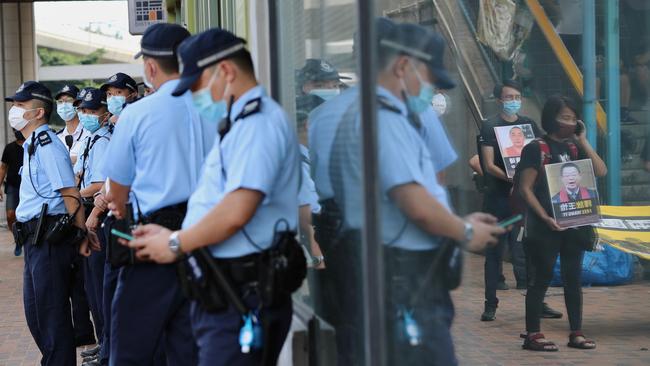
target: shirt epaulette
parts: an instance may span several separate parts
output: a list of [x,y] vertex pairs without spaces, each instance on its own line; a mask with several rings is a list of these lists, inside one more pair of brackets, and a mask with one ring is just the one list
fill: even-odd
[[396,106],[392,104],[387,100],[385,98],[379,97],[378,99],[378,103],[381,109],[382,108],[398,114],[401,114],[401,110]]
[[235,121],[248,117],[261,111],[262,101],[260,97],[258,97],[247,102],[243,108],[242,112],[235,118]]
[[37,136],[37,143],[41,146],[45,146],[53,142],[52,141],[52,140],[48,132],[49,131],[41,131]]

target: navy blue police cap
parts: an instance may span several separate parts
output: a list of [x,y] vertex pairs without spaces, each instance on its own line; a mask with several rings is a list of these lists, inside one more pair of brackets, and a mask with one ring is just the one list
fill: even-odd
[[105,92],[107,91],[108,87],[113,87],[121,89],[129,89],[137,92],[137,83],[133,78],[126,74],[119,72],[106,79],[108,80],[102,85],[100,89]]
[[157,23],[148,27],[141,38],[141,50],[134,56],[134,60],[142,56],[157,58],[175,58],[178,45],[187,38],[190,37],[189,31],[183,27],[177,24],[163,23]]
[[[106,94],[103,90],[89,87],[90,88],[84,88],[80,94],[81,97],[80,98],[81,101],[77,108],[85,108],[93,110],[99,109],[103,106],[107,106],[106,98]],[[84,96],[81,96],[82,92]]]
[[5,97],[5,101],[10,102],[22,102],[30,100],[37,99],[47,103],[53,104],[52,96],[50,91],[47,87],[40,83],[35,81],[27,81],[20,85],[13,96]]
[[319,59],[307,59],[302,69],[298,70],[297,78],[300,84],[310,81],[338,81],[347,79],[351,79],[349,77],[341,76],[337,70],[332,64],[325,60]]
[[199,79],[204,69],[236,54],[241,51],[245,50],[245,41],[228,31],[218,28],[213,28],[188,38],[182,42],[178,49],[179,68],[181,73],[180,81],[172,95],[179,96],[185,93]]
[[76,99],[79,92],[79,88],[72,84],[65,84],[55,95],[54,99],[57,100],[63,95],[67,95],[72,97]]
[[444,62],[445,40],[440,34],[424,27],[411,23],[403,23],[397,25],[393,33],[386,38],[380,41],[380,45],[391,49],[400,53],[409,55],[425,63],[436,79],[435,84],[439,89],[452,89],[456,85],[447,71],[444,66]]

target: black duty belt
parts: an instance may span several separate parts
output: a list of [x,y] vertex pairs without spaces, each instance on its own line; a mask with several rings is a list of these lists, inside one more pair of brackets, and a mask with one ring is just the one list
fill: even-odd
[[[26,234],[31,235],[36,231],[39,219],[38,217],[30,220],[26,222],[15,222],[16,227],[25,232]],[[55,224],[63,215],[47,215],[44,222],[45,228]]]

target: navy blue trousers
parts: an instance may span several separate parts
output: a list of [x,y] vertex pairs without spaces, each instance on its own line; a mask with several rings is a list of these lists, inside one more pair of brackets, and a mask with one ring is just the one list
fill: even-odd
[[[430,274],[429,269],[436,255],[436,251],[410,251],[398,249],[391,249],[385,251],[385,298],[388,365],[420,365],[453,366],[457,364],[451,331],[452,322],[455,314],[453,304],[448,290],[440,280],[440,271]],[[412,346],[405,335],[401,312],[404,310],[412,312],[412,316],[417,323],[421,333],[421,343],[416,346]],[[417,294],[416,301],[413,295]]]
[[101,243],[101,251],[93,251],[90,257],[86,258],[84,270],[85,280],[85,289],[93,319],[98,344],[102,344],[104,322],[103,319],[103,283],[105,259],[106,258],[105,247],[103,243]]
[[103,317],[104,323],[102,341],[102,347],[100,351],[100,361],[102,365],[108,365],[110,352],[111,330],[111,313],[112,303],[117,284],[119,272],[120,269],[114,267],[109,263],[105,261],[104,266],[103,291],[102,302]]
[[181,365],[195,365],[197,361],[197,351],[190,324],[190,303],[181,292],[174,264],[162,265],[146,263],[126,266],[121,268],[112,305],[110,345],[110,365],[135,365],[139,366],[158,365],[162,349],[168,366]]
[[95,338],[93,324],[90,318],[91,310],[85,286],[85,268],[87,265],[87,258],[78,254],[73,260],[72,271],[70,282],[72,289],[70,295],[70,300],[72,308],[73,323],[75,338],[75,345],[78,346],[95,343]]
[[[243,323],[241,315],[231,306],[225,311],[212,313],[205,311],[197,302],[192,302],[191,315],[192,329],[199,348],[199,366],[251,366],[276,365],[277,361],[290,327],[292,316],[292,303],[288,297],[282,306],[271,308],[263,308],[260,312],[261,321],[265,324],[264,344],[266,355],[263,350],[252,350],[248,353],[242,353],[239,343],[239,333]],[[243,300],[249,309],[256,309],[260,303],[256,295],[252,295]],[[266,362],[262,359],[266,356]]]
[[72,274],[72,262],[76,255],[76,249],[72,246],[61,243],[51,244],[44,242],[36,247],[30,244],[33,236],[29,236],[26,241],[24,256],[25,261],[23,291],[25,313],[28,326],[34,340],[42,354],[41,365],[52,366],[61,366],[76,365],[76,358],[73,327],[69,299],[71,290],[70,281]]

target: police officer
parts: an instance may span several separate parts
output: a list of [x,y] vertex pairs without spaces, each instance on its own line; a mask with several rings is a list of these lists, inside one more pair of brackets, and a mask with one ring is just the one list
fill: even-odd
[[[12,127],[20,131],[27,138],[24,147],[24,163],[15,231],[25,245],[24,287],[23,291],[25,312],[29,329],[42,355],[41,365],[76,365],[74,337],[69,304],[70,289],[68,283],[71,273],[71,262],[78,251],[87,257],[89,251],[83,229],[84,213],[80,206],[80,196],[75,183],[68,149],[51,130],[47,123],[53,110],[53,102],[50,91],[39,82],[29,81],[22,84],[14,95],[4,99],[13,103],[8,118]],[[71,222],[78,230],[71,232],[76,235],[62,235],[57,224],[65,214],[72,216]]]
[[304,95],[309,94],[315,95],[325,100],[328,100],[340,94],[341,89],[344,85],[342,80],[348,80],[351,78],[340,75],[334,66],[326,60],[318,59],[307,59],[304,66],[297,73],[297,80],[300,94]]
[[79,121],[76,106],[76,100],[79,90],[74,84],[66,84],[55,94],[57,113],[61,119],[65,122],[65,127],[58,131],[57,135],[62,142],[67,146],[70,152],[71,160],[73,165],[75,164],[79,155],[86,137],[90,136],[89,132],[83,128]]
[[[145,80],[157,91],[124,109],[121,114],[112,139],[103,168],[110,181],[107,196],[110,208],[117,218],[126,216],[126,205],[130,193],[134,196],[132,206],[140,222],[160,223],[173,230],[180,229],[190,195],[197,185],[202,164],[214,141],[216,130],[213,124],[203,121],[194,109],[190,92],[185,93],[179,98],[172,97],[172,93],[179,85],[177,47],[190,34],[185,28],[174,24],[156,24],[147,29],[141,41],[141,50],[136,57],[143,56]],[[112,305],[110,365],[142,365],[152,363],[158,344],[162,345],[168,365],[192,365],[196,363],[196,346],[191,332],[189,302],[182,293],[174,264],[136,263],[122,267]]]
[[[156,262],[169,263],[176,261],[180,255],[208,246],[213,259],[227,274],[246,311],[255,311],[264,331],[262,339],[250,332],[251,321],[260,326],[250,315],[244,316],[233,305],[209,311],[196,301],[192,304],[192,327],[199,346],[199,365],[246,365],[275,364],[289,329],[292,313],[290,295],[280,295],[273,306],[261,305],[256,285],[260,269],[255,259],[271,246],[277,224],[295,231],[297,224],[297,196],[299,181],[299,151],[296,135],[281,107],[269,97],[255,79],[251,57],[242,40],[225,30],[211,29],[185,41],[178,50],[184,66],[180,82],[174,94],[181,95],[191,88],[195,106],[204,117],[216,124],[225,115],[220,129],[221,139],[214,146],[207,159],[199,185],[189,201],[187,216],[180,231],[173,231],[150,225],[138,229],[135,234],[142,237],[129,244],[138,249],[138,256],[150,258]],[[245,269],[236,276],[231,271],[236,268]],[[238,342],[240,329],[243,336]],[[261,342],[257,347],[250,345]]]
[[[435,169],[428,147],[421,134],[422,124],[418,117],[424,106],[431,103],[430,95],[422,92],[433,83],[446,88],[454,86],[442,63],[445,44],[441,36],[414,24],[403,24],[395,27],[389,35],[380,40],[378,84],[378,149],[381,225],[381,238],[384,248],[386,326],[387,330],[389,365],[418,364],[456,365],[450,331],[453,309],[446,282],[442,280],[448,262],[439,267],[437,258],[445,258],[447,245],[442,246],[442,237],[450,238],[472,250],[479,250],[497,239],[493,236],[505,231],[494,225],[497,219],[488,215],[477,213],[461,218],[451,212],[445,190],[436,180]],[[332,148],[330,163],[335,200],[342,209],[343,223],[341,245],[353,256],[359,243],[359,232],[362,223],[361,188],[360,175],[356,174],[360,165],[359,114],[342,118]],[[349,274],[355,268],[348,268]]]
[[[106,177],[101,174],[99,166],[103,159],[111,136],[112,127],[109,121],[109,114],[106,103],[106,95],[102,90],[94,88],[85,88],[84,94],[78,107],[79,117],[84,128],[92,134],[84,142],[84,147],[75,168],[78,172],[80,192],[87,216],[91,213],[94,206],[93,196],[100,190]],[[85,282],[86,292],[89,300],[98,338],[98,344],[102,343],[103,327],[103,283],[105,255],[106,257],[105,246],[99,246],[86,261]],[[84,356],[91,356],[97,354],[100,348],[95,348],[85,351]]]
[[106,93],[108,110],[114,116],[119,116],[127,103],[132,103],[138,99],[138,89],[137,84],[132,77],[124,73],[118,72],[107,79],[107,81],[99,88]]

